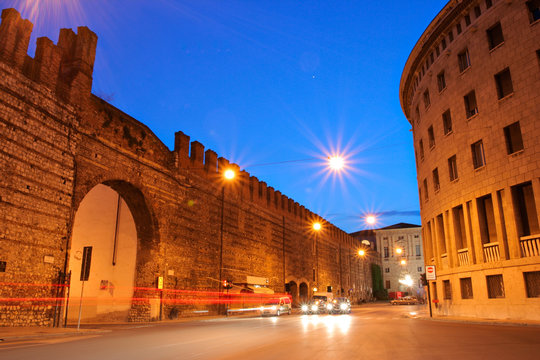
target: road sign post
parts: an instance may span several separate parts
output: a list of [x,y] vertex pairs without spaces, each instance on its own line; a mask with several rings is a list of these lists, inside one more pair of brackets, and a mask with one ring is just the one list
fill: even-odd
[[80,279],[82,283],[81,286],[81,292],[79,310],[77,329],[78,330],[80,329],[80,325],[82,310],[82,303],[84,287],[84,283],[89,279],[90,270],[92,254],[92,246],[84,247],[82,260],[81,267]]
[[426,266],[426,278],[428,294],[428,300],[430,313],[430,317],[432,317],[432,308],[430,290],[430,285],[429,281],[432,280],[436,280],[436,270],[435,265],[430,265]]

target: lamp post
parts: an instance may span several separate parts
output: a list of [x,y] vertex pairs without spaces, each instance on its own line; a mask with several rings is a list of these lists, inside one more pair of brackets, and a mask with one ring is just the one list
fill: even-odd
[[[220,235],[220,240],[219,263],[219,275],[218,282],[220,285],[219,291],[219,295],[220,301],[223,290],[222,285],[223,254],[223,242],[224,216],[225,194],[225,189],[226,183],[222,184],[221,205],[221,212]],[[225,181],[231,181],[235,178],[236,174],[232,169],[226,169],[223,174]],[[219,306],[220,310],[220,314],[222,311],[222,306],[221,301]]]
[[319,287],[319,272],[318,251],[318,234],[322,228],[322,226],[320,222],[314,222],[312,226],[315,231],[315,256],[316,264],[315,268],[316,276],[315,275],[316,286]]

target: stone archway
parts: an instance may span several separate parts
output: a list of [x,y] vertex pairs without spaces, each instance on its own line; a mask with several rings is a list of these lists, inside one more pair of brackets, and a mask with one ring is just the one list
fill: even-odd
[[[71,275],[70,300],[67,315],[70,322],[77,321],[80,307],[82,320],[127,321],[132,310],[132,301],[137,283],[140,278],[140,273],[148,259],[149,249],[153,247],[152,221],[142,193],[131,184],[121,181],[109,181],[95,186],[87,193],[80,203],[74,218],[69,263]],[[92,256],[89,279],[84,284],[84,291],[80,305],[82,282],[80,277],[83,251],[85,247],[92,247]]]
[[309,295],[308,286],[305,282],[301,282],[299,286],[299,299],[300,303],[306,303],[309,299]]
[[299,305],[299,291],[298,286],[296,282],[291,280],[288,284],[289,284],[289,292],[292,298],[292,306],[294,307],[298,307]]

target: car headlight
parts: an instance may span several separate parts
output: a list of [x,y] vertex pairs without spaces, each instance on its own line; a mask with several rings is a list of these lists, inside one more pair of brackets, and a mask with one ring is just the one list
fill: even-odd
[[326,305],[327,310],[331,310],[333,307],[334,306],[330,303]]
[[271,306],[271,310],[274,311],[278,308],[274,305],[275,306]]
[[301,308],[302,311],[305,312],[309,310],[307,309],[309,309],[307,305],[302,305]]
[[343,310],[347,310],[348,306],[346,303],[342,303],[340,306],[340,309]]
[[262,306],[261,305],[260,310],[261,312],[265,310],[266,309]]
[[316,305],[312,305],[311,310],[314,312],[318,311],[318,306]]

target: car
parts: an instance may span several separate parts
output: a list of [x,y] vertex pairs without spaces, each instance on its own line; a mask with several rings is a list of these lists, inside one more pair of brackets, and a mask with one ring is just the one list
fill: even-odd
[[390,304],[395,305],[414,305],[422,303],[416,298],[411,296],[406,296],[401,298],[392,300],[391,299]]
[[307,303],[302,305],[301,308],[302,313],[310,315],[311,314],[318,314],[325,313],[328,311],[327,309],[327,305],[330,305],[331,309],[332,307],[331,303],[326,304],[328,303],[326,301],[322,299],[318,299],[314,298],[309,302]]
[[350,314],[351,312],[351,304],[349,299],[345,297],[341,297],[334,299],[331,303],[332,305],[332,309],[328,311],[330,312],[328,313],[337,314],[335,313],[346,314],[344,313]]
[[287,313],[289,316],[292,312],[292,308],[291,299],[288,297],[279,297],[281,298],[276,298],[268,300],[259,308],[261,316],[270,315],[280,316],[282,314]]

